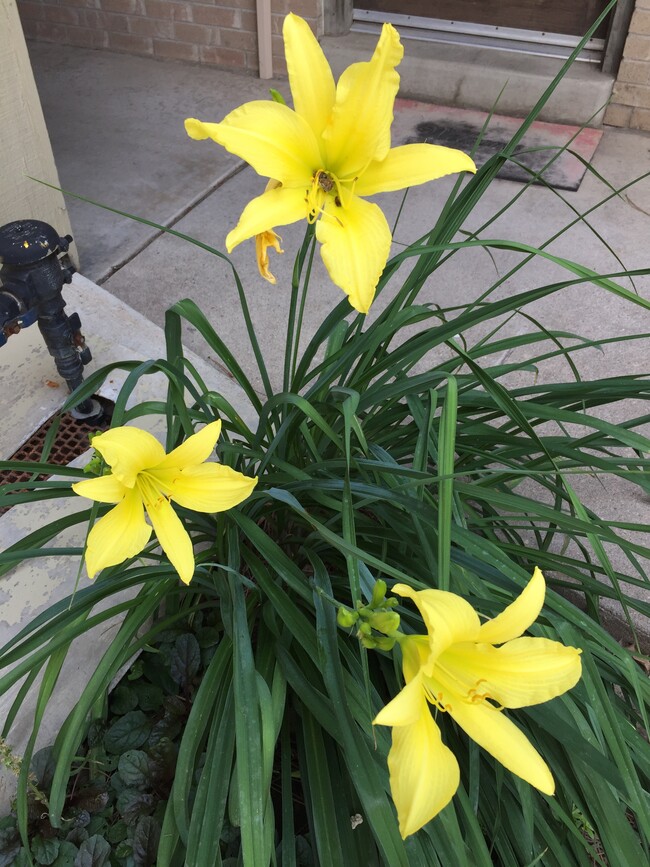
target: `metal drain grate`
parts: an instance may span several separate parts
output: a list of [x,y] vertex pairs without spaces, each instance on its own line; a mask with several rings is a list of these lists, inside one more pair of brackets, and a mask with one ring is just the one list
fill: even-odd
[[[47,463],[64,466],[84,453],[89,447],[88,434],[109,429],[113,403],[107,399],[95,398],[99,400],[105,413],[99,420],[91,422],[78,421],[68,414],[62,416]],[[19,461],[40,461],[46,436],[57,416],[53,416],[44,423],[9,459]],[[0,472],[0,485],[13,484],[30,479],[33,474],[25,471],[4,470]],[[40,474],[36,479],[45,481],[50,474]],[[6,512],[10,506],[0,510],[0,514]]]

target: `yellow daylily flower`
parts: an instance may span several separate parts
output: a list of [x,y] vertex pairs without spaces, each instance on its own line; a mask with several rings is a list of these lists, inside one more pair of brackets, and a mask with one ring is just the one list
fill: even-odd
[[152,528],[145,520],[145,509],[160,545],[184,583],[189,584],[194,574],[194,558],[191,538],[169,502],[196,511],[209,513],[227,510],[239,504],[250,495],[258,481],[221,464],[206,462],[214,449],[221,430],[221,421],[216,421],[207,425],[168,454],[156,438],[146,431],[133,427],[119,427],[95,436],[91,443],[112,470],[109,474],[72,484],[73,491],[79,495],[103,503],[116,503],[115,507],[93,525],[88,537],[85,559],[90,578],[103,568],[118,564],[140,552],[150,539]]
[[392,743],[388,758],[391,790],[398,815],[400,834],[405,838],[420,829],[451,801],[459,783],[459,767],[453,754],[442,742],[440,731],[431,714],[429,704],[450,715],[465,732],[509,770],[548,795],[554,794],[554,781],[549,768],[519,728],[501,712],[506,708],[519,708],[545,702],[571,689],[581,677],[580,650],[544,638],[520,637],[540,615],[545,593],[543,572],[536,568],[530,581],[518,598],[495,618],[481,624],[477,613],[466,600],[452,593],[438,590],[416,591],[404,584],[394,585],[392,592],[415,601],[427,629],[427,635],[397,635],[402,650],[405,687],[376,717],[373,724],[393,726]]
[[390,24],[385,24],[371,60],[350,65],[335,84],[331,69],[307,22],[291,13],[285,19],[283,29],[286,59],[294,109],[273,101],[252,101],[231,112],[221,123],[208,123],[192,118],[185,121],[186,132],[194,139],[210,138],[249,163],[262,176],[272,179],[265,192],[247,204],[236,227],[226,237],[228,253],[245,240],[303,219],[315,224],[322,258],[333,282],[347,294],[352,307],[367,314],[390,251],[391,233],[382,209],[360,197],[402,189],[462,171],[477,171],[470,157],[458,150],[426,144],[411,144],[390,148],[390,128],[400,75],[394,70],[404,55],[398,33]]

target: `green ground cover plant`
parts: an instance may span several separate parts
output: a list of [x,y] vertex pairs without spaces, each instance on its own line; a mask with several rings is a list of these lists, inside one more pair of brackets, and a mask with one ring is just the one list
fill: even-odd
[[[601,419],[600,410],[650,398],[649,378],[633,375],[586,381],[577,375],[580,352],[596,342],[544,327],[516,337],[500,336],[503,319],[571,286],[598,286],[645,314],[650,306],[628,283],[650,269],[602,274],[539,246],[492,238],[491,225],[527,188],[478,228],[467,230],[468,220],[560,79],[561,72],[508,145],[469,178],[458,179],[433,228],[387,262],[373,288],[386,304],[368,320],[343,298],[308,340],[299,340],[316,245],[332,243],[315,212],[331,208],[329,178],[315,173],[309,225],[294,264],[282,390],[275,394],[249,312],[247,291],[233,268],[250,345],[232,349],[191,299],[177,303],[166,314],[164,359],[107,366],[91,375],[67,406],[94,392],[116,369],[128,373],[113,414],[112,427],[144,426],[149,415],[165,418],[167,453],[219,417],[223,426],[215,449],[221,465],[258,482],[249,497],[222,511],[190,509],[177,499],[176,513],[192,544],[193,576],[184,584],[168,554],[169,538],[151,539],[43,614],[0,650],[0,693],[26,679],[2,732],[5,738],[28,690],[38,691],[34,732],[20,766],[15,819],[6,819],[0,833],[27,863],[210,865],[403,865],[485,867],[602,865],[637,867],[650,857],[648,681],[641,648],[626,649],[601,626],[600,602],[616,599],[635,639],[633,615],[648,616],[650,604],[628,589],[649,587],[644,563],[650,552],[640,539],[646,524],[607,522],[581,501],[573,482],[579,473],[622,478],[646,496],[650,491],[646,412],[615,423]],[[453,795],[417,832],[404,832],[395,810],[396,779],[387,764],[392,729],[372,721],[404,688],[396,622],[404,634],[438,640],[426,618],[390,590],[401,585],[475,610],[488,625],[526,593],[536,566],[547,575],[543,609],[527,617],[528,641],[580,649],[582,676],[575,686],[558,688],[552,701],[511,704],[506,714],[553,773],[554,796],[528,784],[467,735],[442,705],[435,708],[435,724],[460,771]],[[566,277],[505,298],[492,299],[503,278],[465,307],[434,308],[418,300],[423,286],[447,259],[478,247],[522,254],[510,275],[534,260],[552,261]],[[29,769],[38,728],[71,644],[118,613],[123,623],[72,711],[32,782]],[[182,352],[182,325],[191,325],[232,374],[255,410],[258,423],[250,427],[222,395],[208,389]],[[75,516],[55,519],[0,555],[1,574],[23,559],[47,553],[74,569],[85,549],[59,550],[50,543],[66,525],[104,519],[112,506],[96,503]],[[61,482],[29,481],[2,491],[0,506],[70,496],[81,471],[67,469]],[[65,839],[75,808],[73,779],[83,787],[111,779],[106,803],[72,839]],[[506,376],[561,356],[576,374],[570,381],[505,387]],[[169,382],[166,400],[133,405],[129,400],[139,378],[161,371]],[[46,798],[49,831],[33,832],[34,784]],[[97,479],[118,474],[118,460],[98,442]],[[241,367],[242,352],[254,355],[265,394],[260,396]],[[80,860],[81,847],[94,837],[109,841],[110,852],[94,841],[98,860]],[[134,659],[130,679],[107,698],[117,672]],[[422,369],[422,357],[444,346],[447,358]],[[526,347],[525,361],[503,362],[504,350]],[[166,719],[171,731],[152,741],[152,731]],[[60,473],[44,459],[29,471]],[[168,230],[218,257],[224,253]],[[262,268],[271,237],[257,246]],[[583,608],[560,594],[577,590]],[[480,323],[489,329],[479,340],[471,330]],[[130,797],[147,809],[129,811]],[[571,214],[568,227],[589,217]],[[625,572],[611,555],[622,551]],[[605,200],[621,193],[606,185]]]

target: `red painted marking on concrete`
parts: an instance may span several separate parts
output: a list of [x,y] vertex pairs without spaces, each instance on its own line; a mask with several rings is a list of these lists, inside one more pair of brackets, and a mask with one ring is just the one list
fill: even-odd
[[[541,121],[536,121],[529,127],[520,144],[525,148],[562,148],[567,146],[587,162],[591,160],[602,137],[602,130],[599,129]],[[395,102],[395,110],[397,126],[412,125],[427,121],[434,121],[440,124],[459,122],[476,127],[478,132],[484,125],[489,116],[489,112],[420,102],[416,100],[398,98]],[[577,185],[586,171],[581,161],[566,150],[555,161],[555,170]],[[488,133],[500,135],[507,141],[520,127],[523,122],[521,118],[495,114],[490,118],[487,128]]]

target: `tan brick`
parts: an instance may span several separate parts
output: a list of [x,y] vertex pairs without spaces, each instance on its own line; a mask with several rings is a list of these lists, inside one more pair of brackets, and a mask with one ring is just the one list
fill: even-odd
[[650,9],[650,0],[636,0],[636,8],[639,9]]
[[229,68],[242,69],[246,69],[246,53],[240,50],[216,46],[202,46],[200,51],[201,63]]
[[38,39],[45,41],[59,42],[63,44],[67,43],[67,28],[63,25],[56,24],[49,22],[42,22],[38,21],[36,25],[36,34]]
[[133,53],[149,55],[153,53],[153,43],[151,37],[144,37],[126,33],[109,33],[109,43],[108,47],[113,50],[125,51]]
[[616,82],[612,97],[614,102],[635,107],[646,108],[650,108],[650,87],[645,87],[638,85]]
[[221,29],[219,35],[219,41],[221,46],[229,48],[240,49],[246,51],[257,51],[257,34],[255,33],[225,29]]
[[633,110],[629,125],[631,129],[638,129],[646,131],[650,131],[650,110],[647,108],[635,108]]
[[[221,5],[256,12],[257,0],[224,0],[202,0],[202,2],[214,3],[216,5]],[[272,4],[275,4],[276,0],[272,0]]]
[[320,11],[320,4],[319,0],[274,0],[273,5],[273,11],[284,15],[290,12],[292,12],[303,17],[318,18]]
[[26,19],[22,21],[22,27],[24,35],[26,39],[34,39],[34,40],[38,38],[37,28],[39,21]]
[[143,0],[102,0],[101,10],[108,12],[114,12],[128,14],[145,14],[145,10]]
[[645,60],[650,60],[650,37],[637,35],[630,33],[625,43],[624,50],[624,56],[626,59]]
[[62,6],[61,7],[49,5],[45,7],[45,16],[46,20],[62,24],[66,24],[77,25],[79,22],[80,13],[79,9]]
[[617,77],[618,82],[624,82],[642,85],[650,85],[650,62],[630,60],[622,60]]
[[631,34],[646,35],[650,35],[650,10],[644,10],[636,8],[631,19],[629,31]]
[[[272,14],[271,25],[272,33],[281,35],[283,31],[283,24],[286,16],[283,14]],[[305,20],[310,27],[313,33],[317,36],[317,19],[308,17],[305,17]]]
[[151,17],[162,19],[168,19],[176,21],[191,21],[192,15],[192,7],[191,3],[171,2],[168,0],[145,0],[145,4],[146,14]]
[[629,124],[633,109],[631,107],[617,104],[610,104],[606,110],[604,118],[604,124],[613,126],[627,128]]
[[198,5],[193,4],[191,8],[193,21],[198,24],[230,28],[239,28],[242,26],[241,21],[241,14],[239,10],[219,7]]
[[257,30],[257,16],[255,12],[248,10],[240,10],[240,28],[245,31],[256,32]]
[[86,27],[101,30],[126,33],[128,30],[128,20],[127,16],[114,13],[108,13],[92,9],[80,10],[80,24]]
[[216,34],[215,29],[206,25],[185,23],[181,22],[174,22],[174,38],[181,42],[197,44],[198,45],[207,45],[214,43]]
[[[273,76],[276,78],[287,78],[287,71],[286,60],[284,56],[279,57],[274,55],[272,63],[273,63]],[[290,96],[286,89],[283,93],[286,97]]]
[[23,26],[26,21],[32,21],[45,20],[45,8],[41,3],[25,2],[20,2],[18,5],[18,9]]
[[87,8],[98,8],[100,0],[65,0],[61,5],[72,7]]
[[68,43],[75,46],[97,49],[100,48],[107,48],[109,43],[109,35],[106,31],[82,27],[74,27],[72,26],[68,28]]
[[129,32],[136,35],[145,36],[162,39],[172,39],[174,34],[173,30],[174,26],[172,21],[168,21],[152,18],[136,16],[128,16],[128,23]]
[[154,40],[154,55],[161,58],[185,61],[196,62],[199,60],[199,50],[197,45],[178,42],[174,41]]

